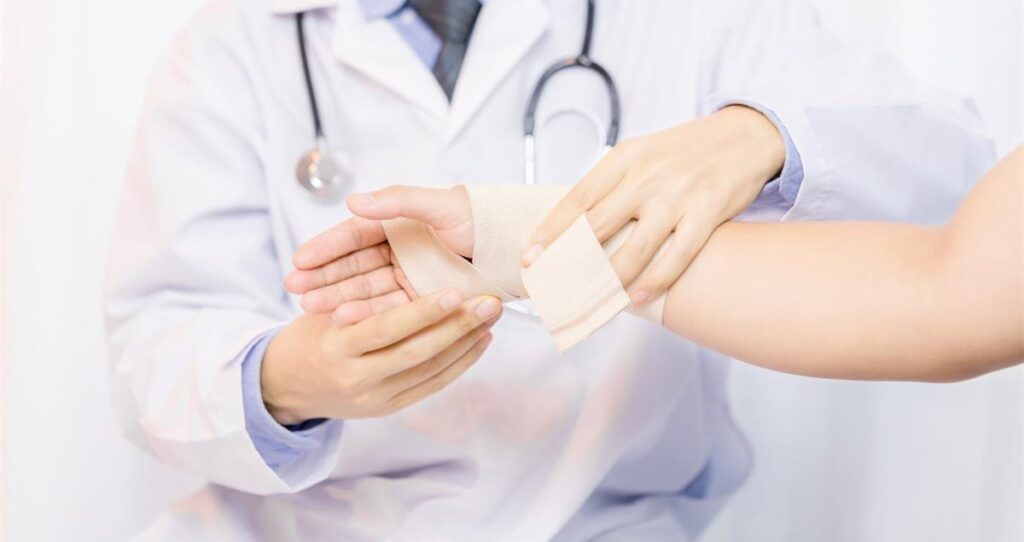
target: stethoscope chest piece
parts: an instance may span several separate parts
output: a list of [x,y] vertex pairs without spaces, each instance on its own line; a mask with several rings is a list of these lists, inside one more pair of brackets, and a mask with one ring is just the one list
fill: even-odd
[[316,147],[303,155],[297,164],[296,177],[300,185],[318,200],[323,201],[335,201],[348,190],[351,184],[351,175],[348,169],[339,164],[326,147],[325,141],[318,139]]
[[332,155],[328,147],[322,125],[317,101],[310,70],[303,25],[304,13],[296,13],[296,27],[303,73],[311,109],[315,138],[315,147],[300,158],[296,167],[296,178],[300,186],[319,201],[328,202],[337,200],[352,186],[352,171],[347,162],[343,161],[339,164],[338,158]]

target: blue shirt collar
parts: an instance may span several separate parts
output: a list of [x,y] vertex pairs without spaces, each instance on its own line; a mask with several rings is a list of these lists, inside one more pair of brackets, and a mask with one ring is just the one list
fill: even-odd
[[367,20],[371,20],[390,17],[402,9],[406,5],[406,0],[359,0],[358,2],[364,15]]
[[[391,17],[404,8],[408,0],[358,0],[361,9],[366,20],[372,20]],[[481,0],[481,4],[485,3],[485,0]]]

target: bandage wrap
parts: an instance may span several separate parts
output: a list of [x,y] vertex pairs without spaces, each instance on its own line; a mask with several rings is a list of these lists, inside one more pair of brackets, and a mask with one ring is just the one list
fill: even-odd
[[541,257],[528,268],[521,268],[519,254],[527,238],[541,222],[546,214],[569,188],[562,186],[482,185],[467,186],[474,220],[474,249],[471,263],[446,248],[427,225],[403,218],[383,222],[384,229],[395,255],[414,290],[421,295],[446,288],[460,288],[467,296],[492,295],[505,302],[530,298],[553,337],[559,350],[565,350],[588,336],[624,310],[660,324],[665,302],[664,295],[641,307],[633,307],[607,257],[624,243],[633,227],[632,222],[601,246],[583,215],[543,252]]

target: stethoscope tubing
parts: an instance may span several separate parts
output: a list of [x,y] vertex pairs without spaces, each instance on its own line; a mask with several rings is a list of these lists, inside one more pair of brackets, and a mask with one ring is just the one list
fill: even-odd
[[[593,71],[603,80],[609,96],[610,110],[610,119],[606,133],[604,152],[616,144],[619,135],[621,114],[621,101],[617,86],[609,71],[590,56],[595,16],[595,0],[587,0],[587,9],[584,36],[580,53],[574,57],[566,58],[555,62],[543,72],[532,92],[523,119],[525,168],[524,173],[524,183],[529,184],[536,184],[536,146],[535,139],[537,110],[544,91],[549,82],[558,74],[564,70],[578,68]],[[296,16],[296,28],[304,79],[312,117],[316,147],[326,150],[326,142],[317,98],[312,79],[303,22],[305,12],[298,12]]]
[[617,143],[620,128],[621,112],[621,101],[617,86],[609,71],[589,55],[593,37],[593,27],[595,19],[595,0],[587,0],[587,12],[583,43],[579,55],[557,61],[548,67],[540,77],[531,94],[524,116],[523,126],[524,140],[524,182],[529,185],[536,184],[536,114],[544,90],[554,76],[565,70],[576,68],[592,71],[601,78],[608,92],[610,105],[610,119],[606,133],[604,153]]
[[300,55],[306,89],[311,110],[314,129],[314,133],[315,139],[319,142],[324,139],[324,135],[318,103],[315,90],[313,84],[311,70],[309,64],[307,48],[303,22],[304,16],[304,12],[300,12],[296,14],[297,39],[299,44]]
[[[619,92],[614,80],[608,70],[590,56],[595,16],[595,0],[587,0],[586,21],[582,46],[578,55],[556,61],[543,72],[530,95],[524,115],[523,124],[525,161],[524,182],[528,184],[536,184],[536,159],[535,134],[537,126],[536,115],[544,91],[550,81],[558,74],[566,70],[577,68],[592,71],[600,77],[604,84],[608,93],[610,105],[610,118],[605,137],[604,153],[616,144],[619,134],[621,114],[621,105]],[[328,152],[317,98],[312,79],[303,22],[305,12],[298,12],[296,16],[296,28],[305,85],[310,106],[316,145],[314,153]],[[537,315],[537,311],[526,304],[517,302],[509,305],[515,310],[527,314]],[[594,115],[585,115],[597,128],[600,134],[600,125]]]

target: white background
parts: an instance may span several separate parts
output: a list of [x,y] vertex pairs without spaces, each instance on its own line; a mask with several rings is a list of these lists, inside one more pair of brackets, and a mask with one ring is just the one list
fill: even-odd
[[[2,221],[2,416],[3,532],[10,541],[122,540],[145,525],[159,508],[196,485],[197,481],[162,467],[121,440],[109,408],[101,320],[101,280],[116,198],[144,86],[160,53],[202,0],[0,0],[2,60]],[[737,365],[732,383],[734,410],[756,449],[756,473],[705,537],[710,541],[1010,542],[1024,540],[1024,447],[1024,371],[1017,369],[958,385],[871,384],[815,381]],[[997,139],[1001,156],[1021,142],[1024,50],[1021,0],[818,0],[826,26],[846,38],[892,52],[928,84],[974,98]]]

